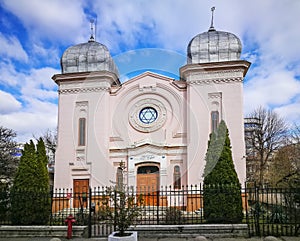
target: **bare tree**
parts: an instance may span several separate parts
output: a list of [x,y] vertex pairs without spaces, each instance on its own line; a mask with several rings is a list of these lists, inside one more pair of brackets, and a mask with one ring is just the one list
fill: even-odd
[[18,151],[17,148],[17,144],[15,140],[14,139],[16,136],[16,132],[11,129],[6,128],[2,126],[0,126],[0,184],[3,182],[7,183],[11,182],[15,174],[18,164],[19,159],[17,156]]
[[258,175],[258,183],[261,187],[264,183],[264,175],[268,164],[271,159],[273,154],[283,146],[287,143],[287,136],[289,128],[285,120],[272,110],[268,110],[262,107],[259,107],[249,114],[247,118],[256,119],[259,123],[251,133],[247,137],[246,141],[247,145],[251,147],[253,154],[254,159],[258,162],[258,170],[255,170]]
[[57,130],[53,131],[47,130],[47,131],[42,137],[43,140],[45,144],[46,149],[53,154],[55,154],[56,149],[57,145]]

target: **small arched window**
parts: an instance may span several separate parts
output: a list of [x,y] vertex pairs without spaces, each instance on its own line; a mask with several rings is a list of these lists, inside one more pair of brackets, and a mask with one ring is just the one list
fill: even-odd
[[180,168],[177,164],[175,167],[174,165],[173,179],[174,185],[174,189],[181,189],[181,173]]
[[212,132],[216,132],[219,124],[219,112],[217,111],[212,111],[211,114],[211,130]]
[[118,167],[117,170],[116,177],[116,181],[118,189],[121,189],[123,186],[123,171],[121,167]]

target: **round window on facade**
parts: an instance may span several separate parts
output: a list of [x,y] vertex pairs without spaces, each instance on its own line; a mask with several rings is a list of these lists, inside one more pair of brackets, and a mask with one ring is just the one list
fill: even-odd
[[146,124],[150,124],[154,122],[157,118],[157,112],[154,108],[150,107],[146,107],[142,109],[139,114],[139,118],[142,123]]
[[133,104],[129,112],[129,122],[133,128],[134,128],[139,131],[144,132],[151,132],[156,130],[162,127],[164,124],[166,120],[166,116],[167,112],[165,106],[159,101],[155,99],[149,98],[141,100]]

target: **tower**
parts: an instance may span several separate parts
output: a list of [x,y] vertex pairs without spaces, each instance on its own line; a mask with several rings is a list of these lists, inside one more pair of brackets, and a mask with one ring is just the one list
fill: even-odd
[[242,47],[240,39],[232,33],[216,30],[213,25],[213,14],[211,24],[209,31],[196,35],[189,43],[187,49],[187,64],[180,68],[180,77],[187,83],[187,116],[188,150],[187,165],[189,169],[189,184],[197,175],[197,180],[202,180],[202,178],[205,162],[205,155],[209,138],[209,134],[216,129],[221,119],[225,121],[228,127],[232,146],[233,159],[240,181],[244,182],[246,177],[245,160],[245,150],[243,120],[243,80],[251,63],[240,59]]
[[56,158],[54,184],[56,188],[75,188],[79,185],[87,188],[93,183],[101,184],[109,177],[104,175],[98,177],[95,172],[102,169],[107,170],[103,173],[113,172],[112,168],[108,161],[109,157],[108,145],[110,121],[104,116],[109,114],[110,96],[111,87],[120,85],[117,68],[106,46],[95,41],[92,35],[88,42],[76,45],[69,48],[63,53],[61,60],[61,74],[57,74],[52,77],[59,87],[58,134],[58,147],[56,153]]

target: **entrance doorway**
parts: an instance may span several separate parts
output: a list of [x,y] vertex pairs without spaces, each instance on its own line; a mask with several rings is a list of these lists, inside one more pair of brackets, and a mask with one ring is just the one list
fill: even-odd
[[73,198],[73,207],[76,208],[87,208],[88,204],[88,200],[89,186],[89,179],[74,179],[73,182],[73,193],[74,191]]
[[143,165],[138,167],[137,172],[137,190],[138,194],[142,195],[144,200],[144,204],[150,206],[156,206],[159,202],[159,185],[160,181],[159,176],[159,167],[154,165]]

